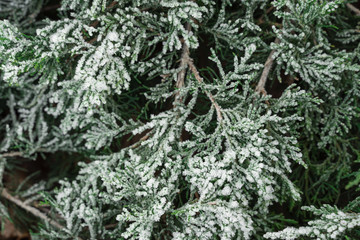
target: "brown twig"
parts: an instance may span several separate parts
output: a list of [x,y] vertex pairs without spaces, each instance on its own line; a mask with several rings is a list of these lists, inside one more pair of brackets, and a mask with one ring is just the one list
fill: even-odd
[[34,216],[38,217],[46,222],[50,223],[53,226],[59,229],[63,229],[64,227],[55,221],[49,218],[44,214],[37,209],[22,202],[22,201],[8,193],[9,192],[5,189],[3,189],[1,193],[1,196],[14,203],[18,206],[33,214]]
[[[258,24],[259,25],[263,23],[264,23],[263,17],[264,19],[265,15],[263,15],[257,20]],[[267,9],[265,13],[266,15],[270,13],[271,11],[275,9],[274,5],[273,7],[272,5],[271,7]]]
[[354,12],[357,16],[360,16],[360,10],[353,5],[349,3],[346,4],[346,5],[348,8],[349,9]]
[[[177,76],[176,88],[179,89],[183,87],[184,85],[185,77],[188,63],[189,55],[189,49],[186,43],[184,41],[183,44],[183,48],[181,57],[180,62],[180,69],[181,69]],[[182,100],[183,99],[179,98],[179,94],[180,90],[175,94],[175,100],[174,104],[178,103],[176,102],[181,102]],[[190,23],[187,23],[185,28],[188,32],[189,31],[191,30],[191,26]]]
[[[206,91],[205,92],[209,98],[216,110],[218,120],[221,121],[222,121],[223,117],[222,116],[221,109],[220,107],[215,100],[212,94]],[[202,79],[201,77],[194,64],[193,65],[193,61],[189,56],[188,63],[189,67],[192,72],[194,75],[196,80],[200,83],[204,82],[203,81],[203,77]]]
[[[194,75],[196,80],[200,83],[202,83],[203,79],[200,75],[198,71],[193,62],[193,60],[189,55],[189,49],[186,43],[184,41],[183,44],[183,50],[182,55],[180,61],[180,66],[181,70],[178,74],[176,85],[177,88],[179,89],[184,86],[184,85],[185,76],[186,72],[188,66],[189,68]],[[221,121],[223,120],[220,107],[216,102],[212,94],[206,91],[205,92],[216,109],[218,120]],[[190,27],[191,27],[189,23],[187,23],[186,26],[186,30],[190,32]],[[181,102],[182,100],[183,99],[179,99],[174,101],[177,102]],[[179,92],[176,92],[176,97],[178,96]]]
[[56,4],[54,5],[46,6],[43,8],[42,8],[40,12],[43,12],[55,10],[61,7],[61,4]]
[[0,157],[5,157],[3,158],[10,157],[18,157],[23,156],[22,152],[8,152],[10,153],[6,153],[0,154]]
[[[264,65],[264,69],[255,90],[256,92],[261,93],[265,96],[267,93],[265,89],[266,82],[270,71],[272,66],[274,62],[274,60],[272,57],[275,52],[275,50],[272,50],[269,55]],[[280,41],[277,37],[274,42],[276,43],[280,43]]]
[[109,9],[113,7],[118,4],[118,1],[114,1],[112,2],[105,8]]
[[118,223],[113,223],[115,224],[109,224],[105,226],[105,229],[109,229],[114,228],[118,226]]
[[197,192],[195,192],[195,197],[197,202],[200,197],[199,193]]
[[150,136],[152,133],[152,131],[149,132],[144,136],[139,139],[139,141],[138,141],[134,144],[129,147],[133,149],[139,147],[143,141],[147,140]]
[[[35,216],[50,224],[56,228],[60,230],[63,230],[64,228],[63,226],[54,220],[53,220],[48,217],[43,213],[38,210],[38,209],[28,205],[23,202],[17,198],[8,193],[8,191],[4,188],[1,193],[1,196],[12,202],[18,206],[29,212]],[[77,238],[78,240],[82,240],[82,238],[78,237]]]

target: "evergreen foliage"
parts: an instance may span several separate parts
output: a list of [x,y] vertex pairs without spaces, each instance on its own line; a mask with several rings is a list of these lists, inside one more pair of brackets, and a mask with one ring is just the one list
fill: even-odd
[[[61,0],[57,17],[45,18],[49,3],[42,0],[0,0],[0,168],[1,186],[0,217],[20,221],[30,231],[32,239],[184,239],[360,239],[360,213],[358,192],[360,180],[359,108],[360,86],[360,10],[346,0],[198,0],[124,0],[120,1],[98,0]],[[23,164],[31,164],[26,178],[15,188],[10,184]],[[44,165],[34,170],[39,162]],[[29,220],[29,214],[38,218]]]

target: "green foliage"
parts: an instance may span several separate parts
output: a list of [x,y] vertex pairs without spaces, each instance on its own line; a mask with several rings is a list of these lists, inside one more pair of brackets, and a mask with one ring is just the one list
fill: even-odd
[[[2,187],[11,189],[9,175],[17,173],[11,169],[18,157],[33,159],[27,178],[10,192],[28,207],[47,211],[49,217],[40,217],[38,224],[29,228],[34,239],[255,239],[355,239],[360,237],[360,207],[356,191],[360,183],[359,156],[360,39],[359,18],[347,8],[347,1],[303,0],[255,0],[189,1],[183,0],[61,1],[58,18],[52,20],[36,18],[38,14],[46,9],[43,1],[13,1],[14,8],[3,7],[10,1],[0,0],[0,69],[0,174]],[[7,208],[13,207],[26,223],[28,215],[20,214],[24,206],[3,196],[0,203],[1,217],[15,218]],[[34,170],[37,161],[43,161],[49,164]]]

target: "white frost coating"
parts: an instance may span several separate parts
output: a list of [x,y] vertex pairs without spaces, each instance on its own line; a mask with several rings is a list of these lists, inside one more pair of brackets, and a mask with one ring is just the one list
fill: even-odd
[[121,39],[119,39],[119,34],[115,31],[111,31],[113,32],[108,33],[107,37],[110,41],[117,42]]
[[[303,164],[296,133],[299,127],[305,131],[303,136],[313,136],[312,125],[320,127],[321,146],[325,147],[344,133],[349,132],[348,120],[357,115],[349,102],[336,102],[343,75],[351,79],[358,69],[352,63],[356,54],[334,49],[326,40],[327,28],[335,18],[331,19],[326,16],[339,5],[338,1],[295,1],[271,1],[275,8],[270,14],[275,14],[285,23],[281,29],[274,28],[273,32],[281,41],[268,46],[259,38],[262,30],[254,20],[253,12],[259,12],[265,5],[259,1],[238,1],[242,8],[235,14],[245,14],[238,18],[228,14],[234,1],[222,1],[221,5],[209,0],[197,1],[150,1],[63,0],[62,8],[71,12],[71,18],[48,22],[47,26],[37,31],[36,40],[24,38],[8,21],[0,22],[2,34],[7,37],[1,39],[2,71],[5,82],[21,85],[9,87],[20,92],[6,103],[16,116],[4,119],[5,139],[0,149],[4,153],[15,143],[33,152],[45,148],[48,152],[60,150],[92,153],[87,164],[80,162],[80,174],[72,181],[64,180],[55,196],[54,208],[64,220],[65,230],[58,233],[64,238],[74,238],[86,232],[86,238],[93,239],[113,238],[140,239],[162,238],[169,230],[177,240],[254,239],[257,229],[268,229],[272,224],[262,220],[268,217],[270,206],[276,202],[288,198],[298,201],[301,197],[300,192],[288,178],[294,161]],[[265,237],[291,239],[316,235],[319,239],[340,239],[346,232],[359,225],[359,216],[334,209],[312,210],[317,217],[305,227],[287,228],[277,233],[267,233]],[[218,69],[212,69],[220,75],[200,83],[188,65],[184,84],[180,92],[182,101],[171,105],[178,90],[173,87],[178,78],[180,58],[185,45],[189,47],[195,68],[198,63],[195,49],[199,48],[199,32],[205,29],[213,49],[227,49],[226,58],[236,48],[234,59],[220,59],[213,50],[210,59]],[[253,88],[263,69],[267,52],[275,51],[270,79],[275,79],[283,74],[301,79],[308,92],[289,86],[279,98],[261,97],[255,94]],[[156,105],[161,112],[147,117],[147,108],[139,118],[132,111],[132,91],[127,93],[132,78],[147,86],[147,78],[160,83],[148,89],[146,97],[151,103],[150,111]],[[40,71],[41,79],[24,78],[23,72],[36,67]],[[349,93],[358,95],[358,85],[347,82]],[[309,92],[327,100],[318,109],[319,100],[309,96]],[[60,122],[60,130],[48,124],[44,118]],[[329,117],[327,105],[336,106],[335,117]],[[301,118],[304,112],[310,116],[315,113],[322,120]],[[127,138],[127,134],[135,136],[125,144],[119,140]],[[215,118],[220,108],[222,121]],[[302,9],[311,10],[312,14],[304,14]],[[117,229],[105,227],[115,223]],[[350,35],[343,33],[348,42]],[[201,77],[205,71],[199,69]]]

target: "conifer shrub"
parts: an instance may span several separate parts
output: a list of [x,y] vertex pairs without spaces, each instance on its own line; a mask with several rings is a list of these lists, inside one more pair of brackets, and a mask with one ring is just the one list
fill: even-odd
[[1,182],[0,214],[2,221],[9,219],[18,227],[28,230],[32,239],[125,239],[133,240],[282,239],[360,239],[360,199],[358,192],[360,181],[359,103],[360,89],[360,2],[341,0],[130,0],[69,0],[55,1],[33,0],[0,0],[0,174]]

